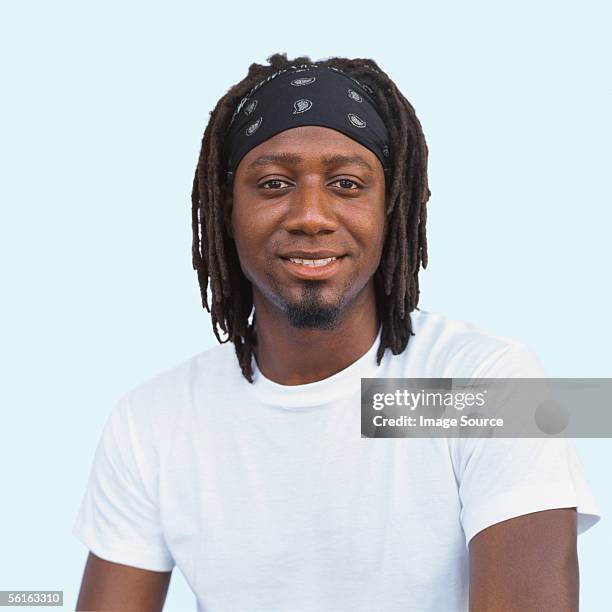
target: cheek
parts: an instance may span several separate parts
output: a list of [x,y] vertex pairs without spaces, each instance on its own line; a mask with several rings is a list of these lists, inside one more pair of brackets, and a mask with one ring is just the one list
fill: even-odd
[[267,252],[264,246],[267,243],[268,231],[262,224],[257,222],[257,214],[245,215],[240,211],[234,211],[232,222],[234,236],[233,237],[241,268],[244,274],[249,281],[255,283],[261,280],[265,277],[265,272],[269,265],[267,258]]
[[371,265],[376,266],[380,259],[385,238],[385,218],[383,213],[364,220],[358,227],[353,220],[355,231],[355,236],[359,236],[360,245],[365,258]]
[[253,281],[253,275],[257,269],[257,263],[256,259],[257,255],[257,251],[252,248],[252,244],[249,240],[248,234],[238,227],[234,225],[234,240],[239,261],[242,270],[248,280]]
[[241,257],[244,253],[246,255],[251,246],[249,239],[249,211],[242,201],[242,199],[236,193],[231,215],[231,222],[234,241],[238,252]]

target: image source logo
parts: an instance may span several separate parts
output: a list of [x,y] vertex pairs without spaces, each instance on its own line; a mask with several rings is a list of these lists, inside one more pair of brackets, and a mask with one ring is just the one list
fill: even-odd
[[413,438],[432,437],[515,438],[536,438],[559,437],[582,438],[612,437],[612,411],[609,407],[609,399],[612,395],[612,379],[510,378],[474,379],[457,378],[423,379],[389,378],[365,379],[361,380],[361,432],[364,437],[389,438],[404,437]]

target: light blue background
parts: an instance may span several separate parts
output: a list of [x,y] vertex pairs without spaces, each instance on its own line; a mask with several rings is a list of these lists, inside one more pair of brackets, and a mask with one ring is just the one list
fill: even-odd
[[[1,474],[0,589],[64,589],[67,609],[74,609],[87,550],[69,534],[87,481],[95,446],[112,405],[125,390],[215,343],[191,265],[190,188],[202,134],[214,103],[257,62],[278,51],[320,59],[333,55],[374,58],[416,107],[430,147],[429,267],[422,276],[421,308],[472,322],[483,329],[525,341],[535,348],[552,377],[611,377],[610,206],[610,15],[605,2],[225,2],[31,2],[4,3],[0,35],[3,56],[1,225],[2,296]],[[611,439],[576,442],[604,519],[580,539],[582,610],[601,611],[609,605],[609,550],[612,543]],[[194,609],[194,599],[177,569],[173,576],[166,607],[170,612]]]

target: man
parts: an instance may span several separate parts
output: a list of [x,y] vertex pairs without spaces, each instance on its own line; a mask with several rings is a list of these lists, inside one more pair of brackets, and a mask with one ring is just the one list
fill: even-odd
[[539,362],[527,345],[478,330],[468,324],[418,310],[418,268],[426,266],[427,147],[415,111],[386,74],[372,60],[334,58],[314,64],[306,56],[291,61],[279,53],[269,58],[270,66],[251,65],[248,76],[218,101],[205,132],[192,195],[193,261],[220,346],[197,355],[127,392],[112,411],[96,454],[91,479],[73,532],[90,548],[77,609],[161,610],[173,567],[178,566],[196,595],[199,610],[395,610],[478,611],[577,610],[578,596],[577,534],[597,522],[597,512],[574,450],[566,440],[406,439],[362,439],[360,435],[360,379],[380,377],[524,377],[543,375]]

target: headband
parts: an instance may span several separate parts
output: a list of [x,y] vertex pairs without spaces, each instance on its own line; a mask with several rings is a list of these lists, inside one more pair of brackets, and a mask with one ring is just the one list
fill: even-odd
[[225,139],[225,156],[227,160],[227,178],[229,182],[233,181],[235,171],[243,157],[254,147],[281,132],[294,127],[312,125],[332,128],[355,140],[373,152],[381,162],[385,175],[391,171],[389,139],[388,131],[376,107],[373,97],[374,90],[337,68],[329,66],[310,65],[306,66],[293,66],[277,71],[255,85],[239,103],[234,111]]

